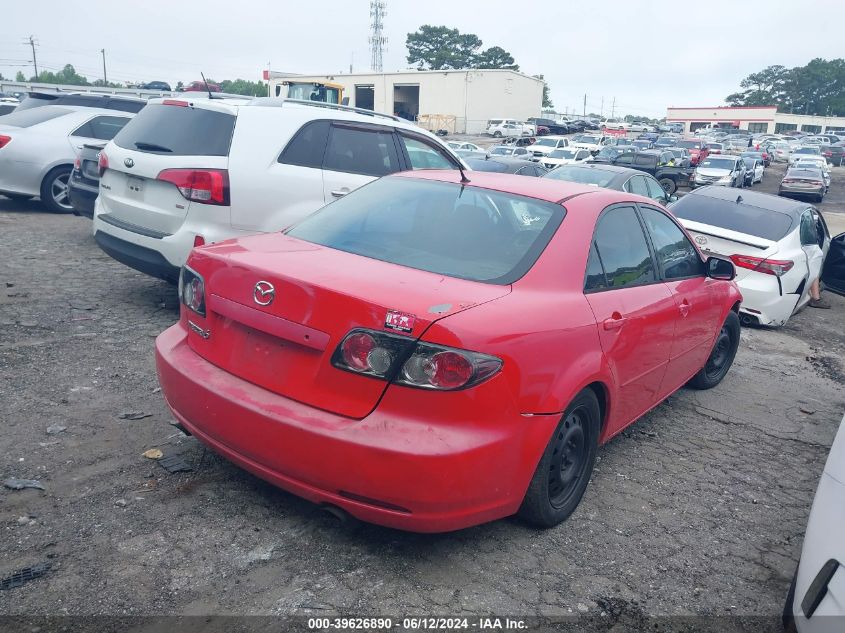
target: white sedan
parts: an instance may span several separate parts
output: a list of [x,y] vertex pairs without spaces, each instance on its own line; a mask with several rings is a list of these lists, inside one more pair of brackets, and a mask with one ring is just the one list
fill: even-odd
[[15,199],[28,199],[38,195],[47,209],[57,213],[72,211],[68,193],[68,183],[78,151],[86,144],[111,140],[135,114],[128,112],[87,107],[47,105],[13,112],[0,117],[0,194]]
[[480,152],[482,153],[486,151],[478,146],[474,144],[469,142],[464,142],[450,141],[446,144],[452,149],[456,151],[463,151]]
[[548,169],[553,169],[561,165],[577,163],[593,157],[591,153],[588,149],[570,148],[561,148],[553,151],[541,159],[541,163]]
[[821,214],[808,203],[762,193],[714,186],[694,190],[672,205],[671,210],[686,228],[704,254],[731,259],[736,268],[736,281],[743,295],[739,318],[744,325],[783,326],[792,315],[809,301],[809,287],[821,274],[823,264],[831,243],[829,231]]
[[798,567],[788,593],[783,615],[785,630],[796,630],[800,633],[822,633],[841,631],[845,617],[845,541],[842,537],[842,530],[845,523],[845,418],[843,418],[824,467],[810,512]]

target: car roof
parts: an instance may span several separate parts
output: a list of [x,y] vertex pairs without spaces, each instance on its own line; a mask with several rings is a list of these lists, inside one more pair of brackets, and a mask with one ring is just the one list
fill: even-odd
[[773,195],[744,189],[740,192],[733,188],[727,187],[710,186],[693,190],[683,198],[695,197],[734,203],[740,198],[740,204],[751,207],[761,208],[786,214],[795,219],[800,218],[800,214],[808,207],[808,203]]

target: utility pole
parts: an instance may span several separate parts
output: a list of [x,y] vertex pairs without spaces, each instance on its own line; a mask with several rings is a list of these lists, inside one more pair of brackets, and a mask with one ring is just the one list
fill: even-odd
[[601,103],[601,107],[600,114],[603,119],[603,116],[604,98],[602,95]]
[[612,107],[612,111],[611,118],[615,118],[615,103],[616,99],[617,98],[613,97]]
[[583,107],[583,116],[586,117],[586,107],[587,95],[586,92],[584,96]]
[[34,36],[30,35],[28,43],[29,43],[32,49],[32,55],[35,72],[36,82],[39,74],[38,71],[35,46],[36,48],[36,43],[34,39]]
[[103,60],[104,85],[104,86],[108,86],[106,67],[105,50],[101,48],[101,52]]

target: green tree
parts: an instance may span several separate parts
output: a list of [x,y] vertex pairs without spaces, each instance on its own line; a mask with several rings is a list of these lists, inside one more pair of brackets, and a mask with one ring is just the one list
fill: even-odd
[[475,67],[482,69],[509,69],[518,71],[520,66],[514,63],[514,59],[507,51],[500,47],[494,46],[483,51],[476,56]]
[[[243,79],[236,79],[234,80],[224,80],[219,84],[223,92],[250,96],[267,96],[267,86],[262,82],[255,82]],[[177,91],[181,88],[177,83]]]
[[71,64],[67,64],[61,70],[56,73],[45,71],[41,72],[37,77],[33,77],[30,81],[42,83],[46,83],[72,85],[80,85],[85,86],[90,85],[86,77],[79,75]]
[[470,68],[476,67],[477,54],[482,45],[482,41],[474,34],[462,34],[456,29],[450,29],[444,26],[423,25],[416,32],[407,34],[406,44],[408,51],[407,60],[409,64],[417,65],[418,70],[436,70]]
[[774,105],[778,107],[779,111],[815,115],[845,116],[845,59],[826,60],[817,58],[812,60],[805,66],[788,69],[782,66],[770,66],[745,78],[740,84],[742,91],[731,94],[726,97],[726,102],[735,106]]
[[176,91],[183,91],[184,89],[184,85],[182,81],[178,81],[175,88]]
[[26,82],[26,78],[23,72],[21,71],[17,71],[15,81],[18,82]]

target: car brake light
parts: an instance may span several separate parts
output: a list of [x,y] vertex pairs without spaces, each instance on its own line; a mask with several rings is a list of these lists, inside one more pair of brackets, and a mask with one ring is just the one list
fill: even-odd
[[4,147],[6,145],[12,140],[11,137],[4,135],[0,135],[0,149]]
[[745,255],[734,254],[729,257],[734,264],[738,267],[747,269],[762,273],[781,277],[794,267],[794,262],[787,260],[773,260]]
[[160,172],[157,177],[158,180],[174,184],[185,198],[192,201],[206,204],[229,205],[229,180],[227,170],[213,169],[167,169]]
[[101,151],[98,157],[98,172],[100,177],[102,177],[104,173],[109,167],[109,161],[107,156],[105,152]]
[[332,365],[338,368],[411,387],[435,390],[456,390],[476,385],[498,372],[503,362],[494,356],[415,341],[406,337],[372,330],[355,329],[344,338],[332,356]]
[[74,170],[79,171],[81,168],[81,160],[79,156],[77,156],[74,162]]
[[178,287],[178,291],[181,303],[194,312],[202,316],[206,315],[204,296],[204,280],[200,275],[185,265],[181,270]]
[[180,100],[166,99],[162,101],[162,105],[176,106],[181,107],[188,107],[190,103]]
[[203,236],[199,235],[196,235],[194,239],[193,246],[197,247],[205,245],[205,241]]

